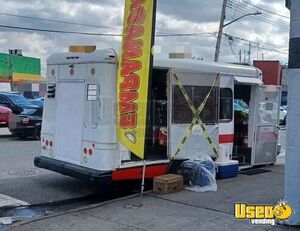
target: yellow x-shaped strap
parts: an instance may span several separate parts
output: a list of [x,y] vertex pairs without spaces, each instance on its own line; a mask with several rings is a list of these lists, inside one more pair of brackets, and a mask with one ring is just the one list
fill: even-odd
[[203,131],[203,136],[207,139],[208,143],[216,158],[219,156],[218,150],[213,142],[213,141],[210,135],[207,131],[205,125],[201,119],[200,118],[200,114],[204,108],[207,101],[209,97],[219,78],[219,73],[216,77],[213,82],[212,86],[210,90],[197,110],[196,109],[190,99],[180,79],[177,74],[173,71],[170,72],[172,73],[175,78],[177,85],[181,91],[190,108],[194,115],[194,117],[190,125],[186,130],[184,133],[182,140],[177,146],[176,150],[172,158],[175,159],[175,158],[180,152],[186,144],[192,133],[192,130],[194,126],[198,123]]

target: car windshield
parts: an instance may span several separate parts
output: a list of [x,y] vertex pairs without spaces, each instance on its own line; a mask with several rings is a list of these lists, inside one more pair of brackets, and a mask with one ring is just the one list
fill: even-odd
[[33,100],[30,100],[30,102],[40,107],[43,107],[44,103],[44,101],[37,99]]
[[11,101],[15,104],[19,106],[23,106],[32,105],[32,103],[24,97],[22,95],[16,94],[12,94],[8,96]]

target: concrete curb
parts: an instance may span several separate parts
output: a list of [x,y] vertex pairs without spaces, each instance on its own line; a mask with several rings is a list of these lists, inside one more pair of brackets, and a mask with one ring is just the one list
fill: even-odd
[[32,223],[38,221],[49,219],[51,218],[69,214],[79,212],[96,208],[100,207],[117,202],[122,201],[129,199],[135,198],[140,196],[140,194],[136,194],[138,193],[131,195],[115,199],[99,203],[86,206],[84,206],[74,209],[65,212],[61,212],[44,216],[36,218],[30,219],[29,219],[13,224],[9,227],[6,227],[10,230],[12,230],[15,228],[21,227],[21,226]]

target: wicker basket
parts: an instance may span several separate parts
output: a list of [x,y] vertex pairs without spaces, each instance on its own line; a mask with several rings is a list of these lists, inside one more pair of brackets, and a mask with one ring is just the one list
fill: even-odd
[[155,193],[159,193],[166,194],[175,192],[179,191],[183,189],[183,177],[180,175],[170,174],[165,175],[159,176],[154,178],[153,185],[153,190]]

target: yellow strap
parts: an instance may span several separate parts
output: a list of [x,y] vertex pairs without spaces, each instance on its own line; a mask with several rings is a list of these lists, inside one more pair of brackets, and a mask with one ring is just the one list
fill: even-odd
[[190,125],[186,130],[184,133],[182,140],[177,146],[176,151],[173,156],[172,158],[175,159],[175,158],[180,152],[186,144],[192,133],[192,130],[194,126],[198,123],[200,126],[203,132],[203,137],[207,140],[209,145],[215,156],[216,157],[220,156],[219,155],[218,150],[213,142],[213,140],[210,135],[207,131],[205,125],[201,119],[199,118],[200,114],[204,108],[207,101],[212,91],[216,84],[219,77],[219,73],[216,77],[213,82],[212,86],[210,90],[197,110],[196,110],[187,93],[180,79],[177,74],[173,71],[171,71],[171,72],[175,78],[177,85],[181,91],[183,95],[194,115],[194,117]]

